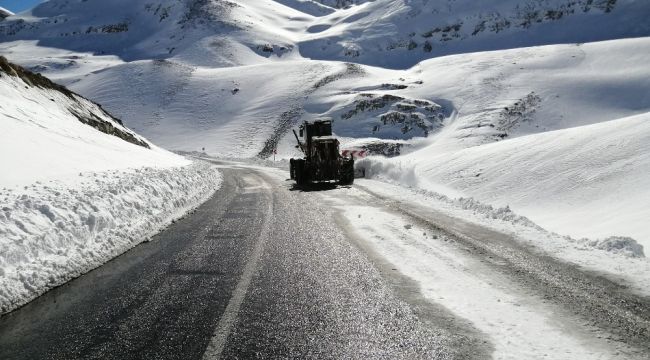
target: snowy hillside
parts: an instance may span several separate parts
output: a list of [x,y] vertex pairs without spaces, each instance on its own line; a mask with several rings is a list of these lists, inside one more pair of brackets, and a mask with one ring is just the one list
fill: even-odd
[[[375,98],[390,97],[415,100],[422,99],[442,104],[441,114],[446,116],[439,129],[430,133],[428,138],[405,142],[402,149],[409,154],[392,159],[372,158],[365,163],[366,175],[387,178],[409,186],[419,187],[453,196],[473,197],[488,204],[511,207],[516,213],[527,216],[546,228],[563,234],[596,239],[616,235],[630,236],[650,248],[650,232],[645,224],[650,215],[650,193],[643,184],[650,183],[648,159],[650,136],[647,119],[650,111],[650,38],[643,38],[578,45],[561,45],[451,56],[426,61],[404,73],[373,69],[374,75],[355,80],[355,86],[342,82],[335,83],[317,99],[318,104],[339,103],[326,113],[337,119],[335,127],[345,132],[357,123],[355,138],[382,134],[382,112],[388,111],[390,105],[347,119],[346,113],[356,108],[360,94],[375,93]],[[418,108],[407,108],[400,113],[409,120],[412,114],[424,117],[428,113]],[[408,85],[404,90],[383,90],[378,84],[393,82]]]
[[[458,108],[455,94],[433,97],[426,93],[405,97],[391,91],[409,88],[434,89],[437,94],[445,91],[418,62],[444,54],[473,52],[478,50],[511,48],[559,42],[579,42],[650,35],[650,24],[644,17],[650,10],[648,1],[509,0],[490,5],[467,1],[423,0],[331,1],[293,0],[248,2],[216,0],[188,1],[89,1],[51,0],[0,24],[0,53],[101,103],[141,134],[170,149],[191,150],[206,149],[207,153],[246,157],[268,153],[292,125],[303,119],[327,115],[342,119],[336,126],[338,135],[355,138],[376,137],[393,141],[428,135],[440,130]],[[493,87],[468,106],[494,108],[492,101],[510,102],[512,96],[497,88],[500,74],[493,70]],[[355,98],[330,91],[329,83],[362,77],[369,80],[365,91],[355,91]],[[494,54],[490,66],[513,65],[508,52]],[[532,87],[514,95],[534,104],[539,101]],[[339,60],[402,69],[406,72],[341,64]],[[446,59],[452,65],[463,66],[463,57]],[[494,137],[513,134],[509,129],[491,132]],[[448,78],[457,84],[474,85],[463,78]],[[491,70],[477,63],[475,75]],[[553,113],[554,120],[564,115],[566,107]],[[475,76],[471,70],[454,74]],[[571,53],[580,62],[580,49]],[[595,112],[596,117],[606,119],[605,113]],[[379,99],[388,93],[397,97]],[[536,56],[531,48],[526,56]],[[542,124],[541,130],[553,128]],[[505,123],[513,120],[504,115]]]
[[650,33],[650,25],[646,19],[650,6],[646,1],[630,0],[544,0],[510,0],[494,2],[480,2],[469,0],[415,0],[409,1],[377,0],[317,19],[306,31],[311,34],[301,42],[300,49],[303,56],[319,59],[344,59],[365,64],[400,69],[412,66],[424,59],[442,55],[560,43],[589,42],[627,37],[646,36]]
[[16,308],[44,292],[98,266],[143,241],[173,220],[196,206],[212,194],[219,183],[219,174],[209,166],[192,162],[157,147],[125,127],[96,104],[43,77],[12,64],[0,57],[0,169],[0,249],[0,313]]

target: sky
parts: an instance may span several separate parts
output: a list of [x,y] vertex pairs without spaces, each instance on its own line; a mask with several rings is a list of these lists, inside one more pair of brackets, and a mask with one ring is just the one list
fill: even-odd
[[12,12],[17,13],[29,9],[33,7],[44,0],[0,0],[0,6]]

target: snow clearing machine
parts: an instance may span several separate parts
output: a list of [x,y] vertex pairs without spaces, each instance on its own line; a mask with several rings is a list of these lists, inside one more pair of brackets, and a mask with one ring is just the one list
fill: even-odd
[[[317,120],[313,122],[305,121],[299,128],[299,136],[294,129],[293,132],[298,143],[297,147],[305,154],[304,159],[290,159],[290,178],[296,181],[297,185],[301,186],[314,182],[337,181],[340,185],[351,185],[354,180],[354,159],[351,157],[344,157],[340,154],[339,147],[339,142],[336,138],[332,136],[332,120]],[[298,137],[304,138],[303,143]]]

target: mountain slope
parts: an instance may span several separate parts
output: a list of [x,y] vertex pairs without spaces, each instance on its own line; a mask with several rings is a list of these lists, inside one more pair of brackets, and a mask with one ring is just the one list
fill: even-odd
[[[277,143],[277,131],[285,125],[287,112],[313,117],[332,115],[337,119],[344,112],[351,116],[335,126],[340,136],[408,139],[440,131],[457,110],[458,99],[421,96],[395,100],[371,114],[349,112],[350,96],[339,96],[329,106],[311,105],[323,102],[315,85],[322,79],[336,80],[342,66],[305,59],[304,55],[322,59],[346,59],[367,63],[388,62],[402,67],[441,53],[493,47],[507,47],[548,42],[548,33],[561,34],[567,40],[588,35],[595,39],[648,33],[647,21],[633,21],[648,4],[642,1],[596,2],[567,2],[559,0],[536,2],[511,0],[493,8],[464,2],[381,0],[313,15],[301,11],[306,7],[321,6],[313,2],[283,1],[244,2],[222,1],[123,1],[117,6],[97,2],[52,0],[0,27],[0,50],[32,69],[41,72],[104,104],[138,131],[168,147],[185,150],[206,149],[210,152],[233,156],[250,156],[263,152],[266,142]],[[477,20],[494,11],[510,16],[512,26],[497,32],[486,30],[473,35],[464,33]],[[423,51],[421,44],[412,49],[387,44],[405,35],[416,34],[403,39],[432,41],[436,35],[441,45],[430,52]],[[462,16],[465,25],[457,30],[442,30],[429,36],[424,29],[450,20],[450,13]],[[541,14],[557,8],[567,13],[522,25],[523,9]],[[417,86],[399,83],[403,75],[394,73],[385,85],[376,78],[370,88]],[[357,56],[346,55],[343,45],[366,49]],[[399,111],[399,107],[409,108],[413,100],[425,104],[414,112]],[[277,78],[277,70],[295,68],[289,77]],[[596,23],[609,30],[600,33],[588,30]],[[453,32],[460,34],[443,42],[443,34]],[[526,37],[526,41],[510,42],[514,37]],[[505,133],[493,131],[493,140]],[[358,97],[353,106],[364,105]],[[248,90],[258,84],[264,84],[260,89]],[[213,107],[223,109],[217,117]],[[424,81],[427,76],[419,76],[414,81]],[[494,97],[486,96],[481,106]],[[526,97],[532,90],[515,96]],[[294,124],[299,120],[294,116],[289,123]]]
[[[90,126],[104,133],[115,136],[130,143],[148,148],[150,148],[150,144],[128,129],[123,126],[122,122],[104,111],[98,104],[91,102],[60,85],[54,83],[42,75],[32,73],[19,66],[9,63],[6,58],[0,56],[0,72],[5,75],[18,78],[27,85],[27,89],[32,88],[37,88],[43,90],[51,90],[52,95],[65,95],[65,99],[59,96],[57,99],[51,98],[50,101],[55,102],[65,112],[71,114],[81,122]],[[14,111],[24,110],[19,104],[19,100],[16,99]]]

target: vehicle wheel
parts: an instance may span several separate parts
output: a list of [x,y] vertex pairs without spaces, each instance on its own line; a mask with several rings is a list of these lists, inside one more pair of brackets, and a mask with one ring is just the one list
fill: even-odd
[[294,163],[295,178],[297,185],[301,186],[307,184],[309,180],[308,171],[307,167],[305,165],[305,161],[301,159],[297,159]]
[[342,185],[352,185],[354,181],[354,160],[350,159],[351,160],[344,161],[342,165],[339,183]]

